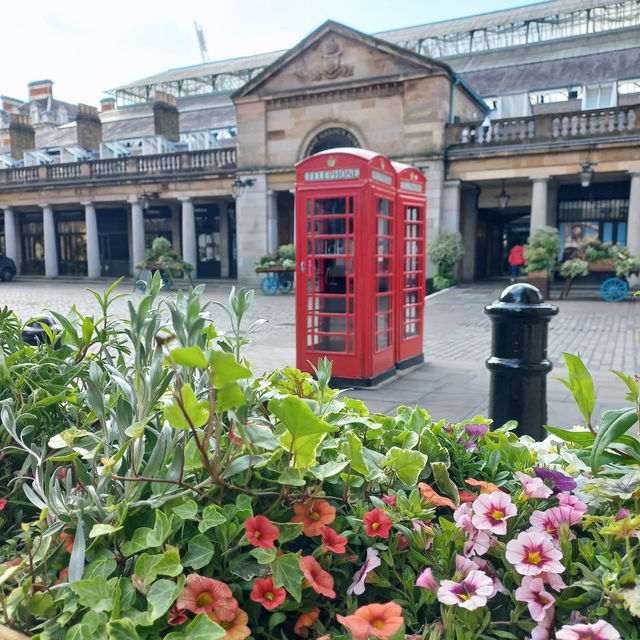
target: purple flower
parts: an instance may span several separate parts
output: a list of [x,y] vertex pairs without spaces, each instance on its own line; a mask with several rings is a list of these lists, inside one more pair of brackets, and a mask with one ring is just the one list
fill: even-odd
[[354,576],[353,581],[347,590],[347,594],[349,595],[353,594],[360,595],[365,592],[365,579],[370,572],[381,565],[381,561],[379,557],[378,551],[372,548],[368,548],[365,561],[361,568]]
[[489,429],[489,425],[483,424],[468,424],[463,426],[463,427],[467,434],[471,438],[482,438],[486,434]]
[[548,481],[550,484],[555,494],[563,491],[571,491],[577,487],[576,482],[569,476],[559,471],[537,467],[532,467],[536,476],[544,481]]
[[415,586],[419,587],[424,588],[431,591],[436,592],[438,588],[438,586],[433,576],[431,568],[427,567],[427,568],[423,570],[416,580]]

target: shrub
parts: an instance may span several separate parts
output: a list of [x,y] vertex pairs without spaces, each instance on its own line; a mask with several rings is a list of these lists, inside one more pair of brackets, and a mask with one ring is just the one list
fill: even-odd
[[542,227],[535,230],[529,237],[525,246],[526,272],[539,271],[552,271],[555,266],[560,249],[560,239],[558,230],[553,227]]
[[434,289],[441,290],[455,284],[457,280],[452,268],[464,255],[464,248],[461,234],[458,232],[453,232],[445,229],[441,229],[432,243],[429,244],[428,250],[428,254],[431,260],[436,266],[436,273],[434,277]]

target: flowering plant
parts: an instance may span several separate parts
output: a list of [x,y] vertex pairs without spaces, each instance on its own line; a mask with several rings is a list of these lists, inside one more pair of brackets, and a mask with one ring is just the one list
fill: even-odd
[[[44,640],[65,640],[303,638],[346,640],[421,638],[445,639],[637,638],[640,610],[638,485],[629,485],[629,495],[613,497],[589,486],[591,468],[573,460],[571,476],[564,472],[570,450],[561,442],[534,444],[516,437],[510,424],[491,430],[483,417],[457,424],[434,421],[425,409],[402,407],[394,417],[370,414],[362,402],[344,397],[329,387],[330,363],[319,361],[315,379],[290,367],[254,380],[242,351],[248,333],[241,326],[253,298],[249,291],[232,292],[227,312],[232,331],[219,335],[200,299],[202,287],[160,303],[158,275],[137,309],[131,304],[129,324],[113,328],[115,344],[125,334],[131,351],[127,358],[112,355],[108,345],[97,354],[74,390],[77,424],[40,440],[25,432],[28,420],[18,403],[7,397],[0,411],[2,424],[11,437],[10,451],[24,461],[16,480],[28,501],[20,530],[0,548],[0,620]],[[622,474],[614,469],[597,477],[614,479]]]

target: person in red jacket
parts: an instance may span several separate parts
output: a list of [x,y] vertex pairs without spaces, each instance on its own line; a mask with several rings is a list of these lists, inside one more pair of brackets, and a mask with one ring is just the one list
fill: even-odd
[[508,261],[511,267],[511,278],[513,282],[519,276],[520,268],[525,262],[524,253],[524,247],[521,245],[516,245],[511,248],[508,258]]

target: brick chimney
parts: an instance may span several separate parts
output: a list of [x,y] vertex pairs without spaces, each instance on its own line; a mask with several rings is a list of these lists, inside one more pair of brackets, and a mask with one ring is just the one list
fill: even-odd
[[52,88],[53,82],[48,79],[44,79],[46,80],[35,81],[28,84],[29,96],[29,101],[36,99],[40,99],[45,98],[52,96]]
[[17,160],[22,160],[24,151],[35,149],[35,132],[30,120],[27,116],[16,114],[10,114],[9,139],[12,157]]
[[101,112],[110,111],[116,109],[116,99],[112,97],[105,97],[100,100],[100,108]]
[[161,135],[170,141],[179,142],[179,114],[175,97],[166,93],[157,91],[155,95],[155,100],[153,104],[154,126],[154,131],[156,135]]
[[14,108],[18,108],[23,104],[23,101],[3,95],[4,96],[0,96],[0,109],[9,112]]
[[98,114],[97,108],[83,104],[78,104],[76,116],[77,143],[83,148],[90,151],[99,149],[102,138],[102,124]]

